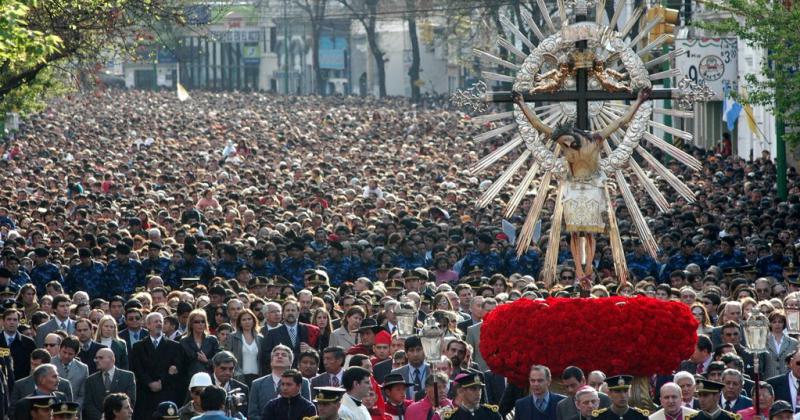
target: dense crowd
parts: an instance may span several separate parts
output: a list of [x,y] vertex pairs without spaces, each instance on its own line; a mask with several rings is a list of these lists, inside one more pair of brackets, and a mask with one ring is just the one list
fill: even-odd
[[[539,278],[553,203],[546,203],[540,234],[525,254],[517,256],[512,241],[534,196],[531,192],[514,215],[505,220],[502,213],[512,190],[504,191],[485,209],[474,204],[515,153],[483,173],[471,174],[469,167],[507,139],[477,142],[472,137],[494,127],[494,123],[477,124],[460,111],[417,108],[400,99],[292,97],[233,93],[195,93],[191,101],[179,102],[169,93],[107,91],[64,98],[26,120],[20,132],[4,145],[0,165],[0,280],[5,338],[0,345],[11,349],[5,368],[6,413],[36,412],[31,393],[60,393],[89,419],[132,415],[144,420],[157,411],[172,410],[183,419],[210,410],[199,396],[208,389],[208,401],[217,401],[217,386],[228,392],[222,400],[229,412],[255,419],[322,417],[368,409],[372,418],[426,419],[458,415],[458,407],[483,407],[496,415],[511,413],[516,401],[534,390],[517,388],[489,370],[479,352],[481,318],[494,307],[524,297],[577,296],[580,292],[565,238],[561,242],[556,279]],[[766,154],[752,162],[687,146],[683,148],[704,163],[702,172],[693,172],[672,160],[667,167],[695,191],[698,200],[689,204],[655,175],[654,179],[673,207],[661,214],[643,191],[633,191],[661,248],[657,259],[645,253],[620,197],[616,203],[631,283],[618,285],[607,237],[599,237],[591,296],[640,295],[684,301],[698,318],[700,336],[692,373],[707,374],[715,360],[738,372],[743,385],[754,374],[753,357],[732,335],[755,306],[784,324],[773,329],[774,351],[760,366],[762,375],[786,375],[790,366],[782,362],[794,340],[784,333],[786,300],[799,300],[800,181],[790,168],[788,201],[777,200],[775,165]],[[444,356],[430,375],[419,338],[398,336],[396,312],[401,305],[413,304],[420,322],[432,316],[445,331]],[[565,371],[566,378],[591,383],[592,375]],[[550,371],[536,366],[530,374],[544,376],[549,387]],[[572,406],[559,420],[579,415]],[[655,403],[663,385],[654,379]],[[430,391],[442,385],[439,404]],[[606,376],[594,371],[598,390]],[[455,406],[453,412],[437,412],[441,405]]]

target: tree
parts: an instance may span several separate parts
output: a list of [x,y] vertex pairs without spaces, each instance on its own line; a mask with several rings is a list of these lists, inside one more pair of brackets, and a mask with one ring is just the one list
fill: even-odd
[[313,39],[312,44],[312,63],[315,79],[315,93],[322,95],[325,91],[325,85],[319,59],[320,48],[319,43],[321,36],[322,25],[325,19],[327,0],[294,0],[295,4],[303,10],[308,15],[311,25],[311,30]]
[[[800,76],[797,75],[800,53],[800,8],[793,8],[789,0],[784,2],[760,0],[725,0],[719,3],[703,2],[709,9],[730,13],[727,17],[715,22],[702,22],[698,23],[702,28],[721,34],[734,34],[752,46],[759,48],[766,52],[766,59],[760,63],[761,70],[760,74],[750,74],[745,77],[746,96],[734,93],[738,101],[747,104],[762,105],[773,111],[777,119],[782,119],[787,126],[800,127]],[[795,145],[800,143],[800,132],[786,133],[786,141]]]
[[351,12],[355,18],[361,23],[365,30],[369,47],[375,61],[377,73],[378,73],[379,95],[382,98],[386,96],[386,78],[384,54],[378,43],[378,36],[376,31],[377,11],[378,0],[339,0],[339,2]]
[[89,71],[98,71],[97,62],[112,49],[132,52],[141,30],[158,21],[169,20],[183,23],[182,6],[164,1],[138,0],[4,0],[0,6],[0,111],[15,110],[25,113],[40,108],[49,95],[60,92],[70,78],[78,80]]
[[412,61],[408,73],[410,81],[411,93],[411,100],[415,103],[419,103],[421,97],[420,88],[420,51],[416,20],[416,10],[417,4],[416,0],[406,0],[406,5],[407,11],[406,18],[408,22],[409,33],[412,50]]

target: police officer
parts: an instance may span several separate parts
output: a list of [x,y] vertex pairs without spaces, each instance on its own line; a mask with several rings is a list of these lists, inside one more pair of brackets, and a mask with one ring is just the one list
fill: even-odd
[[45,285],[51,281],[57,281],[63,284],[63,280],[59,267],[48,261],[49,253],[49,249],[39,247],[34,250],[34,258],[33,256],[34,266],[30,273],[30,281],[37,287],[37,296],[43,296],[46,292]]
[[487,404],[480,405],[482,390],[484,386],[478,373],[471,372],[458,375],[455,380],[458,387],[457,390],[458,399],[461,403],[457,408],[449,410],[444,415],[444,420],[463,420],[467,419],[482,420],[501,420],[502,418],[499,412],[499,406]]
[[489,277],[495,273],[501,271],[502,261],[499,255],[491,250],[492,245],[494,241],[491,235],[486,233],[482,233],[477,236],[478,241],[476,245],[477,249],[469,253],[465,258],[461,268],[460,276],[463,277],[467,275],[472,267],[481,267],[483,270],[483,275]]
[[267,278],[272,277],[278,274],[278,267],[276,262],[266,260],[267,254],[264,250],[257,249],[252,251],[249,267],[252,275],[256,277],[262,277]]
[[140,262],[130,258],[131,248],[125,243],[121,242],[117,244],[115,251],[116,258],[108,263],[105,274],[106,295],[109,297],[116,295],[128,295],[135,291],[136,287],[145,285],[145,274]]
[[340,418],[338,413],[342,398],[346,391],[345,389],[336,387],[315,387],[316,396],[313,401],[316,406],[318,414],[316,416],[304,417],[303,420],[339,420]]
[[90,250],[86,248],[81,248],[78,252],[80,263],[70,266],[65,286],[67,292],[72,293],[80,290],[89,291],[103,290],[104,286],[103,282],[106,266],[101,262],[92,259],[92,255]]
[[198,277],[202,283],[207,285],[214,275],[214,271],[211,263],[207,260],[198,256],[198,251],[195,245],[191,244],[184,245],[183,259],[176,264],[170,276],[173,279],[191,278]]
[[341,242],[335,241],[330,241],[328,250],[329,258],[324,261],[323,264],[329,277],[331,286],[337,287],[345,281],[352,280],[354,268],[354,265],[350,258],[343,255],[344,251],[344,247]]
[[238,250],[233,244],[224,244],[222,247],[221,260],[217,263],[215,271],[217,276],[223,277],[225,279],[232,279],[236,277],[238,269],[245,265],[245,261],[239,258],[238,257]]
[[602,408],[592,412],[593,417],[599,420],[647,420],[649,416],[649,411],[633,407],[628,405],[629,392],[633,381],[633,377],[628,375],[620,375],[611,377],[605,380],[608,387],[608,395],[611,401],[611,406],[607,408]]
[[16,407],[18,411],[15,410],[17,419],[44,420],[50,420],[52,415],[52,405],[59,402],[57,399],[51,396],[43,395],[33,395],[19,401]]
[[165,257],[161,256],[161,251],[162,247],[159,243],[151,242],[147,244],[148,252],[148,257],[142,261],[142,267],[146,275],[150,276],[155,275],[164,278],[168,271],[170,264],[170,259]]
[[177,419],[179,418],[177,405],[171,401],[164,401],[159,404],[156,410],[152,415],[152,420],[173,419]]
[[685,416],[685,420],[741,420],[741,416],[737,414],[722,410],[719,405],[720,398],[719,395],[724,386],[722,383],[705,379],[698,379],[695,387],[698,398],[699,407],[701,411],[691,414]]
[[79,404],[75,402],[55,402],[50,405],[50,407],[52,410],[52,419],[57,420],[72,420],[77,419],[79,408]]
[[304,245],[298,242],[294,242],[286,246],[288,257],[281,262],[281,272],[282,276],[290,280],[293,286],[298,290],[303,289],[304,274],[306,270],[315,268],[316,264],[311,260],[304,256]]

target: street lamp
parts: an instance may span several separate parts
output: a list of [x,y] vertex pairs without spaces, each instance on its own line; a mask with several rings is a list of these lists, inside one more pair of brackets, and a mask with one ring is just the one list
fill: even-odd
[[790,335],[800,335],[800,307],[797,306],[797,304],[793,304],[785,306],[785,314],[787,323],[786,327],[787,331]]
[[407,338],[415,334],[416,330],[417,312],[413,304],[403,301],[395,311],[397,326],[397,330],[399,338]]
[[427,362],[429,363],[429,375],[433,375],[433,381],[434,401],[433,408],[435,412],[439,405],[439,399],[438,384],[435,377],[435,364],[441,359],[442,353],[443,331],[439,327],[433,316],[428,316],[425,321],[420,337]]
[[749,318],[743,322],[744,333],[748,350],[753,353],[755,384],[753,389],[755,390],[755,407],[756,415],[761,416],[760,401],[759,402],[760,388],[760,364],[759,353],[763,352],[767,350],[767,339],[769,332],[769,319],[756,307],[752,308],[751,314]]

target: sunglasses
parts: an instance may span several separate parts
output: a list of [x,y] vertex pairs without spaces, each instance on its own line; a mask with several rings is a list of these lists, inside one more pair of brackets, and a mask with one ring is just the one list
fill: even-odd
[[141,317],[139,316],[135,316],[137,317],[128,317],[127,320],[130,321],[136,321],[141,320]]
[[56,347],[59,345],[55,343],[44,343],[44,346],[47,347]]
[[195,320],[194,319],[193,324],[206,324],[206,321],[202,320]]
[[575,278],[572,276],[561,276],[561,279],[564,280],[572,280]]

